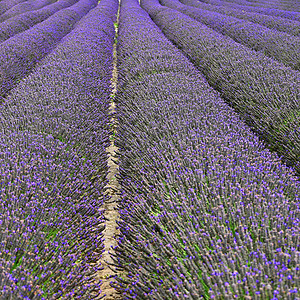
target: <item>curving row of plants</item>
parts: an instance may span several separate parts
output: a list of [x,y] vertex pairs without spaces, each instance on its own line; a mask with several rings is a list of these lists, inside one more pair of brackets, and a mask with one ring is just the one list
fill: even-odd
[[121,187],[118,209],[120,213],[118,245],[114,259],[116,265],[125,269],[128,277],[115,277],[114,287],[121,292],[125,299],[232,299],[236,298],[245,299],[292,299],[299,291],[300,280],[299,275],[299,184],[292,171],[281,162],[276,154],[272,154],[235,113],[208,84],[204,77],[182,53],[165,37],[146,12],[140,8],[137,0],[122,0],[121,4],[118,37],[118,62],[119,82],[116,96],[117,114],[119,126],[115,144],[119,147],[120,174],[119,179]]
[[43,21],[60,10],[71,6],[79,0],[61,0],[59,1],[39,10],[35,11],[30,11],[11,18],[5,21],[0,24],[0,43],[1,43],[17,34],[29,29],[35,25]]
[[218,0],[205,0],[204,2],[215,5],[222,6],[239,9],[242,10],[249,12],[253,12],[258,13],[265,15],[275,16],[289,19],[299,21],[300,23],[300,12],[298,12],[283,10],[275,8],[255,7],[254,6],[242,5],[241,4]]
[[238,19],[234,17],[228,16],[214,12],[209,11],[184,5],[177,0],[160,0],[161,4],[185,14],[220,33],[230,37],[235,41],[249,48],[262,53],[296,70],[300,71],[300,38],[292,36],[288,34],[269,29],[263,26],[247,21]]
[[223,98],[238,111],[241,117],[268,143],[271,150],[276,151],[283,157],[288,164],[293,166],[298,174],[300,173],[300,73],[273,60],[258,52],[252,50],[215,31],[183,14],[174,10],[160,5],[158,0],[141,0],[142,6],[146,8],[154,21],[168,38],[181,49],[186,56],[195,64],[206,77],[211,86],[220,92]]
[[[282,0],[278,1],[268,0],[245,0],[225,0],[225,2],[241,4],[252,7],[269,8],[273,8],[281,10],[288,10],[293,11],[295,12],[300,11],[300,5],[297,1],[289,0]],[[210,1],[208,0],[201,0],[204,1]]]
[[96,8],[91,10],[48,56],[38,68],[15,88],[0,107],[0,191],[0,299],[93,299],[99,295],[101,282],[96,282],[94,276],[101,266],[99,262],[103,248],[102,232],[104,227],[104,218],[101,206],[108,197],[104,192],[107,181],[106,177],[108,172],[106,148],[109,144],[110,126],[109,106],[111,89],[110,84],[112,69],[112,52],[115,33],[113,23],[115,21],[118,4],[116,0],[102,0]]
[[44,7],[55,2],[57,0],[38,0],[40,1],[28,2],[30,1],[26,2],[19,3],[19,4],[14,6],[10,9],[1,15],[0,16],[0,22],[2,22],[10,18],[20,14],[24,13],[28,11],[33,11]]
[[[259,4],[251,2],[252,1],[242,0],[219,0],[225,2],[232,4],[231,3],[235,4],[233,3],[235,3],[251,7],[259,6]],[[207,0],[203,0],[204,3]]]
[[18,82],[35,67],[37,63],[49,53],[60,41],[60,40],[74,28],[75,24],[95,6],[97,5],[97,0],[81,0],[68,8],[62,9],[54,14],[41,23],[34,26],[25,31],[10,38],[0,44],[0,96],[2,101],[7,92],[17,85]]
[[237,18],[247,20],[267,27],[273,29],[291,34],[291,35],[300,36],[300,22],[287,19],[279,17],[264,15],[259,13],[251,12],[247,12],[241,9],[234,8],[230,7],[220,6],[207,4],[202,2],[191,0],[179,0],[184,4],[192,6],[198,8],[231,16]]
[[0,15],[1,15],[7,11],[14,6],[18,4],[27,1],[25,0],[4,0],[0,2]]

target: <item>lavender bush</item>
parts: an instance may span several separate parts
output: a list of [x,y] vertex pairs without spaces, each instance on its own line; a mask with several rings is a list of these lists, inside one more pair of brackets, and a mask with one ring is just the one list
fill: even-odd
[[23,2],[17,5],[16,5],[4,13],[5,14],[0,15],[0,22],[2,22],[14,16],[24,13],[24,12],[36,10],[53,3],[57,0],[41,0],[37,1],[35,0],[33,1],[29,1]]
[[102,234],[104,218],[101,207],[103,202],[107,197],[104,192],[108,170],[106,148],[109,144],[109,125],[110,81],[112,70],[112,51],[114,39],[114,23],[118,5],[117,1],[102,0],[100,4],[83,18],[72,32],[66,36],[55,50],[49,54],[32,74],[24,79],[11,93],[4,104],[0,108],[0,171],[2,178],[0,185],[1,190],[0,205],[0,299],[94,299],[100,292],[100,282],[95,282],[94,275],[101,266],[98,262],[103,250]]
[[17,84],[19,80],[25,76],[37,63],[39,61],[49,53],[65,35],[71,31],[76,23],[93,7],[97,5],[97,0],[81,0],[69,8],[63,9],[47,19],[43,22],[33,27],[28,30],[13,37],[0,44],[0,97],[2,97]]
[[203,3],[198,1],[190,0],[179,0],[184,4],[211,11],[216,12],[238,18],[247,20],[267,27],[273,29],[291,34],[291,35],[300,36],[300,22],[287,19],[279,17],[263,15],[259,13],[251,12],[247,12],[243,10],[229,7],[225,7]]
[[119,148],[121,198],[118,206],[121,217],[119,242],[114,259],[116,265],[122,266],[128,274],[127,278],[116,277],[114,286],[121,291],[125,299],[244,299],[293,299],[299,292],[299,184],[290,169],[285,166],[275,154],[270,153],[239,117],[208,84],[202,75],[176,47],[169,42],[148,16],[139,6],[137,0],[122,0],[121,5],[118,39],[118,68],[120,77],[116,99],[119,128],[116,143]]
[[52,15],[60,10],[68,7],[76,3],[79,0],[61,0],[57,2],[44,8],[40,9],[36,11],[27,12],[11,18],[5,21],[0,24],[0,43],[6,40],[23,31],[27,30],[37,24],[43,21]]
[[300,78],[299,73],[265,56],[261,53],[253,51],[235,42],[230,38],[220,34],[202,24],[179,12],[160,5],[157,0],[141,0],[142,4],[148,11],[155,22],[161,28],[165,35],[181,49],[204,74],[211,85],[218,90],[225,99],[239,112],[241,116],[269,145],[270,149],[276,151],[300,174],[300,103],[299,99],[300,91]]
[[[267,8],[250,6],[237,4],[238,3],[231,3],[226,1],[214,0],[205,0],[205,2],[211,4],[221,6],[229,7],[242,10],[249,12],[253,12],[258,13],[265,15],[275,16],[289,19],[293,20],[298,21],[300,22],[300,14],[299,12],[287,11],[274,8]],[[195,0],[195,2],[199,2],[197,1]]]
[[4,0],[0,2],[0,15],[1,15],[8,10],[14,6],[18,4],[27,1],[25,0]]
[[300,70],[300,38],[291,36],[288,34],[269,29],[263,26],[247,21],[205,10],[184,5],[177,0],[160,0],[160,3],[169,7],[177,10],[221,33],[230,37],[237,42],[242,44],[254,50],[259,51],[272,58],[296,70]]

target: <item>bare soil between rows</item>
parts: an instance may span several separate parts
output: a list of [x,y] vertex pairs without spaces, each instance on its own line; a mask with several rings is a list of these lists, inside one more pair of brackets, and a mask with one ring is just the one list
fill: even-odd
[[[119,172],[116,155],[117,148],[114,143],[114,135],[117,129],[117,121],[114,115],[116,105],[113,100],[117,90],[117,79],[118,75],[117,70],[117,53],[116,44],[115,42],[113,51],[114,59],[114,67],[112,77],[112,101],[110,107],[110,113],[114,114],[111,120],[111,125],[114,133],[111,137],[111,144],[106,150],[108,154],[108,165],[109,169],[108,178],[109,182],[107,186],[107,192],[111,197],[109,201],[105,202],[103,207],[105,211],[104,214],[106,220],[105,225],[105,230],[103,231],[104,247],[104,251],[100,259],[103,269],[96,274],[96,280],[102,279],[101,292],[101,297],[105,294],[104,300],[106,300],[123,299],[110,284],[112,280],[111,276],[116,275],[121,272],[115,270],[110,264],[114,262],[113,261],[110,254],[115,252],[113,248],[117,246],[117,242],[116,237],[119,233],[116,221],[118,220],[119,214],[117,209],[118,191],[120,190],[120,186],[117,180],[116,176]],[[117,26],[116,28],[116,35],[117,33]]]

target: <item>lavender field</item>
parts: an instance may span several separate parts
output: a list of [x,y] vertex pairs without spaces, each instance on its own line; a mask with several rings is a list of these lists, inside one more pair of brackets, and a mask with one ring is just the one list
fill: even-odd
[[191,299],[281,299],[300,300],[300,9],[298,1],[286,0],[0,0],[0,300],[93,299],[152,299],[156,300]]

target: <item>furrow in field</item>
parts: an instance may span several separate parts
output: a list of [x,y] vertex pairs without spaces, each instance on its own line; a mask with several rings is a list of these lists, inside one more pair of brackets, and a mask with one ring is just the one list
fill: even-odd
[[[112,74],[112,90],[110,108],[111,117],[110,124],[112,131],[110,138],[110,144],[106,150],[108,154],[108,165],[109,171],[108,178],[107,191],[110,198],[104,202],[103,209],[104,207],[105,227],[103,233],[104,247],[104,251],[100,260],[103,267],[104,268],[97,273],[96,278],[102,280],[102,294],[105,295],[105,300],[121,299],[120,295],[117,292],[111,285],[112,278],[122,273],[120,269],[118,270],[114,265],[113,267],[114,262],[113,258],[116,254],[114,249],[117,245],[117,236],[119,233],[117,222],[119,218],[119,213],[117,209],[117,205],[119,200],[120,186],[117,179],[119,172],[117,153],[119,149],[115,144],[115,138],[118,128],[118,124],[116,116],[116,105],[114,100],[117,89],[118,72],[117,69],[117,41],[118,33],[119,13],[119,9],[118,9],[116,22],[114,23],[115,29],[115,41],[113,51],[114,58],[113,65],[114,66]],[[115,11],[110,13],[115,15]]]

